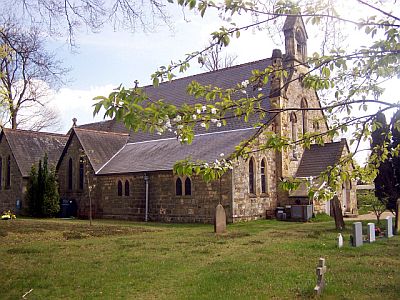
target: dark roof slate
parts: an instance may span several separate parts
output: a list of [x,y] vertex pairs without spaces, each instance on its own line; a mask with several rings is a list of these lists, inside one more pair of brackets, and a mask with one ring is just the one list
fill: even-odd
[[29,131],[25,130],[11,129],[4,128],[2,131],[2,135],[6,138],[23,177],[28,177],[33,164],[37,164],[44,156],[46,152],[48,156],[48,163],[55,166],[60,156],[67,141],[68,137],[65,135],[50,133]]
[[121,133],[129,133],[129,131],[122,122],[119,122],[114,119],[112,120],[106,120],[104,121],[85,124],[80,125],[75,128],[86,129],[91,130],[108,132]]
[[339,142],[326,143],[323,145],[312,144],[310,148],[305,150],[303,155],[298,169],[295,177],[304,177],[317,176],[327,169],[329,166],[333,166],[340,160],[343,150],[346,145],[345,139],[343,139]]
[[163,139],[133,143],[129,143],[123,148],[107,163],[96,173],[101,175],[108,174],[117,174],[141,172],[151,171],[172,170],[176,161],[191,157],[192,161],[200,160],[208,162],[212,162],[216,159],[220,159],[220,154],[224,153],[225,157],[234,152],[234,147],[242,141],[249,138],[257,132],[257,129],[249,128],[223,132],[202,134],[196,136],[191,145],[181,145],[175,138]]
[[116,153],[125,145],[128,139],[128,134],[124,133],[107,132],[101,131],[96,131],[79,128],[74,128],[73,131],[76,135],[84,150],[95,172]]
[[[179,106],[186,104],[192,105],[198,103],[206,103],[205,99],[198,99],[187,94],[187,86],[194,80],[204,85],[211,85],[215,87],[226,88],[232,88],[246,80],[251,76],[254,69],[263,70],[272,64],[270,59],[259,60],[214,71],[208,72],[186,77],[163,83],[156,87],[152,86],[148,86],[144,87],[146,93],[151,100],[158,100],[162,99],[166,102]],[[197,125],[195,129],[196,134],[199,134],[247,128],[260,121],[257,116],[253,116],[247,123],[241,119],[235,118],[228,119],[226,126],[220,127],[212,126],[207,130]],[[154,134],[139,131],[131,133],[129,142],[139,142],[143,141],[170,138],[175,137],[173,133],[167,132],[161,136]],[[269,83],[260,90],[250,85],[247,86],[246,91],[249,97],[258,95],[260,92],[265,96],[261,104],[264,109],[269,109]],[[244,95],[240,92],[235,96],[238,98]],[[269,115],[262,122],[268,121]]]

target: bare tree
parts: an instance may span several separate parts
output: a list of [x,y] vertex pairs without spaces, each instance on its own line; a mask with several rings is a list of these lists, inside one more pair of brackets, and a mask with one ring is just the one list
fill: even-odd
[[[11,128],[24,127],[28,129],[43,129],[49,125],[53,125],[57,118],[54,112],[50,113],[50,109],[43,109],[48,103],[50,98],[48,93],[51,88],[57,88],[62,82],[62,78],[67,70],[61,67],[61,63],[55,59],[55,56],[45,50],[39,30],[36,28],[25,30],[14,21],[8,19],[1,22],[0,27],[0,46],[5,50],[2,56],[0,56],[0,103],[3,110],[4,120],[3,125],[9,125]],[[17,118],[21,116],[20,120]]]
[[62,1],[46,0],[3,0],[0,10],[2,13],[10,8],[24,21],[48,29],[47,31],[53,34],[67,34],[70,44],[74,44],[74,38],[77,30],[83,27],[95,32],[102,28],[105,23],[110,23],[116,28],[122,27],[134,31],[139,27],[145,31],[151,30],[157,26],[159,20],[163,23],[169,25],[169,16],[166,14],[164,0],[115,0],[111,1],[95,0],[66,0]]
[[209,49],[203,56],[202,67],[203,67],[209,71],[213,71],[232,66],[237,58],[237,55],[224,54],[222,53],[222,49],[219,45],[215,45],[215,46]]

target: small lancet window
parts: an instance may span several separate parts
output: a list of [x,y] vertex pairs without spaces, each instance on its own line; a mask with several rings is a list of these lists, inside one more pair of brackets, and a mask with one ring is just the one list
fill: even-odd
[[84,158],[80,158],[79,165],[79,189],[83,190],[84,186]]
[[181,196],[182,194],[182,180],[179,178],[177,178],[175,184],[176,194],[177,196]]
[[0,157],[0,189],[2,189],[2,181],[3,163],[2,157]]
[[122,184],[121,180],[118,180],[117,187],[117,194],[118,196],[122,196]]
[[265,159],[262,159],[261,164],[261,191],[262,193],[266,193],[267,188],[266,179],[266,164]]
[[192,194],[191,189],[191,181],[189,177],[188,176],[185,180],[185,195],[190,195]]
[[255,192],[255,185],[254,174],[255,176],[254,167],[254,160],[252,157],[249,162],[249,193],[254,194]]
[[308,130],[308,117],[307,113],[308,105],[306,100],[304,99],[303,98],[301,102],[302,116],[302,130],[303,136]]
[[11,161],[10,156],[8,156],[7,161],[6,178],[6,187],[7,189],[10,188],[11,184]]
[[127,179],[125,182],[125,196],[129,196],[130,194],[130,189],[129,182]]
[[292,150],[292,158],[295,160],[297,160],[297,153],[296,144],[295,144],[297,140],[297,117],[295,113],[293,111],[290,115],[291,131],[291,137],[293,145]]
[[68,189],[71,190],[72,190],[73,186],[73,163],[72,158],[70,158],[68,164]]

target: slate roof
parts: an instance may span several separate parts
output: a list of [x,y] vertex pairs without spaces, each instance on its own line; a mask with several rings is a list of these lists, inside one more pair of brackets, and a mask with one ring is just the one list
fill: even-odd
[[73,136],[76,135],[95,172],[116,153],[125,145],[128,139],[128,134],[126,133],[107,132],[103,131],[97,131],[79,128],[73,128],[67,144],[63,153],[59,161],[59,165],[60,164],[71,141]]
[[37,164],[41,158],[42,160],[46,152],[48,156],[48,163],[55,166],[63,150],[68,138],[66,135],[52,133],[28,131],[26,130],[11,129],[3,128],[1,135],[1,139],[5,137],[10,147],[21,173],[23,177],[28,177],[33,164]]
[[106,174],[129,173],[151,171],[172,170],[176,161],[190,157],[193,161],[200,160],[208,162],[212,162],[216,159],[220,159],[220,154],[224,153],[225,157],[234,152],[234,147],[242,141],[257,133],[257,129],[251,128],[202,134],[197,135],[191,145],[182,145],[174,138],[161,139],[149,141],[130,143],[126,144],[118,153],[96,173],[100,175]]
[[335,165],[340,159],[343,151],[344,147],[346,147],[346,141],[347,140],[343,139],[339,142],[326,143],[323,145],[319,145],[315,144],[311,145],[309,149],[305,149],[304,153],[301,160],[299,167],[296,174],[296,177],[303,177],[318,176],[319,174],[327,169],[327,167]]
[[129,131],[122,122],[119,122],[114,119],[112,120],[106,120],[104,121],[85,124],[80,125],[74,128],[86,129],[91,130],[108,132],[121,133],[129,133]]

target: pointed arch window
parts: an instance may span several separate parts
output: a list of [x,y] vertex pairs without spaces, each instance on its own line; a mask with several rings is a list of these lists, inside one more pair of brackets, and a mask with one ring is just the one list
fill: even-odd
[[70,158],[68,164],[68,189],[71,190],[72,190],[73,186],[73,163],[72,158]]
[[188,176],[185,180],[185,195],[190,195],[192,194],[191,189],[191,180]]
[[3,161],[1,156],[0,158],[0,190],[1,190],[3,186],[2,184],[3,166]]
[[127,179],[125,182],[125,196],[129,196],[130,194],[130,187],[129,182]]
[[79,165],[79,189],[83,190],[84,186],[84,158],[80,158]]
[[118,196],[122,196],[122,184],[121,180],[118,180],[117,187],[117,194]]
[[5,185],[6,189],[9,189],[11,185],[11,160],[9,155],[7,159],[6,172],[6,183]]
[[175,184],[175,188],[176,194],[177,196],[181,196],[182,194],[182,180],[179,178],[177,178]]
[[304,99],[303,98],[301,102],[302,116],[302,134],[304,135],[308,130],[308,117],[307,113],[308,105],[306,100]]
[[[295,113],[293,111],[290,115],[291,133],[291,137],[292,143],[295,143],[297,140],[297,117]],[[292,151],[292,159],[297,160],[297,151],[296,146],[297,145],[293,144]]]
[[252,157],[249,162],[249,193],[254,194],[255,194],[255,180],[254,175],[255,177],[255,173],[254,164],[255,166],[254,160]]
[[267,192],[266,171],[266,160],[264,159],[262,159],[260,167],[261,191],[262,193],[266,193]]

